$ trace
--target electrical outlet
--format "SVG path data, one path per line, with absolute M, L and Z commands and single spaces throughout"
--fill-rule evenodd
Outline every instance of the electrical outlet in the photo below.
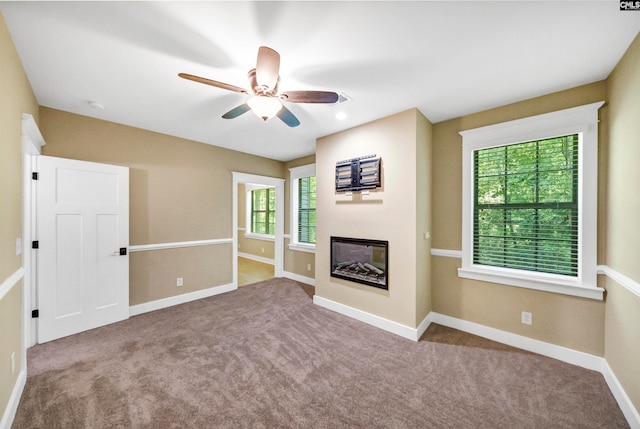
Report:
M 177 287 L 179 287 L 183 286 L 183 278 L 179 277 L 181 278 L 177 278 L 177 282 L 176 283 Z
M 522 311 L 521 316 L 521 323 L 524 324 L 528 325 L 532 325 L 532 313 L 528 312 Z
M 264 248 L 261 248 L 261 252 L 264 253 Z
M 11 374 L 13 375 L 15 372 L 15 353 L 14 351 L 11 355 L 10 359 L 11 365 Z
M 311 271 L 311 264 L 307 264 L 307 271 Z

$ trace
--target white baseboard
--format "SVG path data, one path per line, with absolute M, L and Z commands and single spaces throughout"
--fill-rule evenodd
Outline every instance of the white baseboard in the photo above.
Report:
M 314 278 L 306 277 L 301 275 L 286 271 L 283 271 L 283 277 L 299 282 L 307 284 L 313 286 L 315 286 L 315 280 Z
M 633 404 L 615 375 L 612 370 L 607 361 L 603 358 L 601 371 L 609 388 L 621 409 L 627 421 L 632 429 L 640 429 L 640 414 Z
M 242 252 L 238 252 L 238 257 L 242 257 L 259 262 L 266 263 L 266 264 L 275 265 L 275 260 L 273 259 L 263 257 L 255 255 Z
M 7 405 L 0 421 L 0 429 L 10 429 L 14 419 L 26 382 L 27 376 L 26 369 L 22 369 L 19 374 L 11 394 Z
M 516 334 L 504 331 L 434 312 L 431 312 L 432 316 L 432 322 L 483 337 L 501 343 L 556 359 L 592 370 L 600 371 L 602 367 L 602 362 L 603 358 L 593 355 Z
M 130 306 L 129 315 L 133 316 L 189 302 L 227 292 L 237 289 L 233 284 L 227 284 L 206 289 L 188 293 L 153 301 L 132 306 Z
M 416 336 L 415 341 L 418 341 L 426 331 L 430 325 L 433 321 L 433 312 L 429 312 L 429 313 L 418 326 L 416 330 Z
M 352 307 L 315 295 L 313 301 L 317 305 L 347 316 L 378 328 L 411 340 L 416 341 L 420 338 L 418 329 L 409 327 Z M 428 326 L 429 322 L 424 322 L 428 319 L 428 315 L 420 326 L 426 323 L 425 330 Z

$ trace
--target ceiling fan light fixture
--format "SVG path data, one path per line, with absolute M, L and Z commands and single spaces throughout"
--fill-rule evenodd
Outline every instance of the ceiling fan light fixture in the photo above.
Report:
M 250 98 L 247 103 L 251 109 L 257 116 L 265 121 L 275 116 L 282 108 L 282 104 L 275 98 L 267 96 L 261 95 L 257 95 Z
M 308 90 L 288 91 L 284 93 L 279 93 L 278 88 L 280 80 L 279 72 L 280 62 L 280 56 L 277 51 L 265 46 L 261 46 L 258 51 L 256 67 L 248 72 L 248 78 L 251 90 L 249 90 L 233 85 L 185 73 L 178 73 L 179 77 L 185 79 L 231 91 L 253 96 L 246 102 L 234 108 L 222 115 L 222 119 L 233 119 L 251 110 L 264 121 L 276 116 L 291 128 L 299 126 L 300 122 L 284 103 L 306 103 L 332 105 L 340 101 L 341 97 L 337 93 L 330 91 L 318 91 Z M 342 100 L 346 100 L 347 96 L 342 96 Z

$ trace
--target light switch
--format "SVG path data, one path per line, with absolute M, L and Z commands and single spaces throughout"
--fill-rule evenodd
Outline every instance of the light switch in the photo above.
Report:
M 22 253 L 22 242 L 21 238 L 17 238 L 16 241 L 16 255 L 21 255 Z

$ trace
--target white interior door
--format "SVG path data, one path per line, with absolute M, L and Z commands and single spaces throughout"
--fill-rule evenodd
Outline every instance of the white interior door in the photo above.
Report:
M 124 167 L 44 156 L 38 156 L 37 206 L 37 238 L 38 242 L 37 261 L 38 307 L 38 342 L 41 343 L 129 318 L 129 262 L 128 258 L 129 216 L 129 169 Z

